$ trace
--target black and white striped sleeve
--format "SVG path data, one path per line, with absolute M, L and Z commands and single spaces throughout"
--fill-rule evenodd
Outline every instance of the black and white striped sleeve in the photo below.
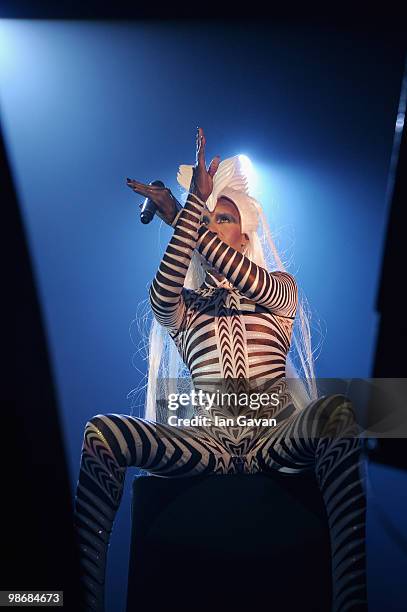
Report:
M 198 236 L 197 232 L 204 207 L 204 202 L 193 193 L 189 193 L 186 203 L 176 219 L 175 230 L 167 247 L 155 276 L 149 288 L 149 300 L 154 315 L 159 323 L 169 330 L 177 330 L 183 320 L 186 306 L 183 298 L 184 284 L 185 279 Z
M 295 317 L 298 300 L 298 288 L 294 276 L 287 272 L 279 271 L 270 272 L 258 265 L 223 241 L 212 231 L 201 225 L 198 230 L 197 251 L 242 294 L 249 299 L 282 316 Z

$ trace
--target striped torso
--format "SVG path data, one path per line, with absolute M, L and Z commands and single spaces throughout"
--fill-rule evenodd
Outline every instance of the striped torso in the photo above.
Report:
M 178 329 L 169 331 L 180 353 L 194 380 L 209 378 L 243 378 L 252 383 L 265 378 L 272 381 L 285 375 L 286 356 L 289 349 L 294 317 L 283 317 L 252 301 L 233 288 L 210 287 L 206 285 L 197 290 L 183 290 L 183 298 L 185 305 L 184 317 Z

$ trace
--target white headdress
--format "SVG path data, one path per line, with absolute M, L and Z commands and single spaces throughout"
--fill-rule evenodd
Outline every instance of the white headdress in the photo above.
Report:
M 234 202 L 238 209 L 240 214 L 242 233 L 256 232 L 258 228 L 261 206 L 254 198 L 250 197 L 247 178 L 243 171 L 241 162 L 239 156 L 235 156 L 220 162 L 218 169 L 213 178 L 213 188 L 212 193 L 206 202 L 206 206 L 210 212 L 213 212 L 218 199 L 222 196 L 226 197 Z M 189 190 L 192 177 L 193 169 L 193 165 L 180 165 L 177 176 L 178 183 L 188 191 Z

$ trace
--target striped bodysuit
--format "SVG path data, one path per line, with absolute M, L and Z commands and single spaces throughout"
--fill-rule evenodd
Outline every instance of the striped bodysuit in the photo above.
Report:
M 361 460 L 361 443 L 352 405 L 344 395 L 321 396 L 302 410 L 295 409 L 285 378 L 285 367 L 297 306 L 297 286 L 293 276 L 285 272 L 268 272 L 228 245 L 200 223 L 205 203 L 190 193 L 186 203 L 176 220 L 175 229 L 149 290 L 151 307 L 158 322 L 167 329 L 190 373 L 194 389 L 208 391 L 221 387 L 222 392 L 252 395 L 259 391 L 278 398 L 278 402 L 266 402 L 253 414 L 252 406 L 214 404 L 210 411 L 204 405 L 196 408 L 197 415 L 208 416 L 209 424 L 201 426 L 175 426 L 121 414 L 96 415 L 86 424 L 75 504 L 75 523 L 80 551 L 84 592 L 83 609 L 103 611 L 106 558 L 111 530 L 121 500 L 126 469 L 135 466 L 160 477 L 185 477 L 204 474 L 255 473 L 275 470 L 288 473 L 314 470 L 327 512 L 331 536 L 333 601 L 332 612 L 367 611 L 365 551 L 366 499 Z M 183 287 L 194 248 L 200 253 L 211 267 L 202 286 L 196 292 Z M 237 416 L 257 419 L 257 423 L 241 423 Z M 275 426 L 263 426 L 262 419 L 275 418 Z M 222 418 L 230 418 L 226 427 Z

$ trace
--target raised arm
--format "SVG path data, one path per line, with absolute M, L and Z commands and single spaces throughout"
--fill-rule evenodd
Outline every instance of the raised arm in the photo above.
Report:
M 179 212 L 172 221 L 175 230 L 162 259 L 157 272 L 149 288 L 149 297 L 152 310 L 159 323 L 168 329 L 175 331 L 179 328 L 185 313 L 185 302 L 183 298 L 185 279 L 198 236 L 197 231 L 200 224 L 205 202 L 211 194 L 213 187 L 213 178 L 218 168 L 220 161 L 219 155 L 215 157 L 207 170 L 205 159 L 205 147 L 206 141 L 202 128 L 198 128 L 196 142 L 196 164 L 193 168 L 190 190 L 185 206 Z M 174 214 L 174 199 L 168 189 L 155 185 L 147 185 L 128 178 L 127 183 L 135 192 L 151 199 L 156 205 L 161 214 L 162 218 L 168 221 Z
M 169 329 L 178 329 L 185 312 L 185 304 L 182 294 L 185 279 L 197 239 L 197 232 L 205 202 L 198 197 L 196 193 L 190 192 L 185 205 L 178 217 L 174 233 L 168 245 L 155 276 L 149 289 L 149 297 L 152 310 L 158 322 Z
M 242 294 L 249 299 L 265 307 L 279 315 L 294 318 L 296 313 L 298 298 L 297 284 L 294 277 L 290 273 L 279 271 L 270 272 L 255 263 L 220 239 L 216 233 L 201 225 L 198 230 L 198 237 L 196 245 L 197 251 Z

